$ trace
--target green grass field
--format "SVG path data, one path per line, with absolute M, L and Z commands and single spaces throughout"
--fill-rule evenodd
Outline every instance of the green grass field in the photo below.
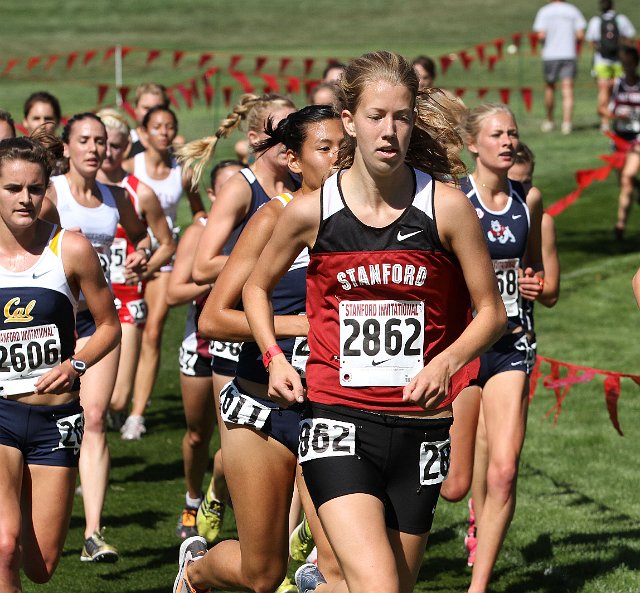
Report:
M 96 106 L 96 84 L 113 84 L 113 66 L 98 57 L 90 65 L 64 70 L 64 55 L 73 50 L 103 49 L 114 44 L 166 50 L 150 68 L 145 66 L 146 53 L 133 53 L 125 59 L 124 83 L 131 86 L 153 79 L 171 85 L 201 73 L 197 66 L 198 52 L 214 51 L 213 63 L 225 67 L 231 54 L 244 54 L 240 69 L 251 71 L 255 55 L 294 57 L 288 73 L 301 75 L 301 57 L 318 57 L 312 76 L 317 76 L 326 58 L 345 59 L 371 49 L 387 48 L 412 56 L 422 53 L 438 56 L 529 29 L 541 1 L 455 0 L 439 3 L 409 0 L 262 2 L 140 0 L 100 2 L 34 0 L 29 3 L 5 0 L 0 25 L 0 66 L 12 57 L 23 60 L 8 76 L 0 77 L 0 108 L 10 109 L 19 120 L 23 100 L 32 90 L 49 89 L 61 98 L 66 115 Z M 636 493 L 640 452 L 640 392 L 631 380 L 623 380 L 619 411 L 624 437 L 619 437 L 608 421 L 601 376 L 589 383 L 572 387 L 556 426 L 543 416 L 556 400 L 540 383 L 532 404 L 519 484 L 518 510 L 496 569 L 491 591 L 510 593 L 532 592 L 635 593 L 640 590 L 640 498 Z M 81 501 L 77 499 L 64 555 L 52 583 L 39 587 L 25 582 L 25 591 L 101 593 L 170 591 L 175 574 L 178 544 L 173 532 L 184 498 L 180 444 L 184 428 L 178 381 L 177 352 L 184 324 L 184 308 L 172 311 L 166 330 L 161 373 L 147 415 L 148 435 L 140 442 L 126 443 L 111 433 L 112 479 L 104 514 L 108 539 L 118 545 L 122 559 L 114 566 L 79 563 L 83 524 Z M 590 186 L 575 205 L 556 219 L 563 270 L 562 296 L 555 310 L 537 310 L 539 353 L 556 359 L 620 372 L 640 372 L 636 340 L 638 316 L 629 281 L 640 263 L 638 214 L 633 212 L 626 241 L 616 244 L 611 236 L 618 190 L 614 174 L 607 181 Z M 467 88 L 464 98 L 470 106 L 478 103 L 475 88 L 490 87 L 486 100 L 498 100 L 497 88 L 533 87 L 533 111 L 526 114 L 517 91 L 511 97 L 523 137 L 537 153 L 536 182 L 548 204 L 575 189 L 574 170 L 600 167 L 598 156 L 609 151 L 607 140 L 598 132 L 595 110 L 595 86 L 589 75 L 589 51 L 582 55 L 576 93 L 576 132 L 569 137 L 538 132 L 543 115 L 540 63 L 523 40 L 523 51 L 499 62 L 492 73 L 474 61 L 467 72 L 457 62 L 437 82 L 446 88 Z M 462 544 L 467 506 L 441 503 L 416 591 L 450 593 L 465 591 L 470 577 Z M 183 134 L 190 139 L 212 128 L 225 111 L 220 95 L 209 110 L 200 99 L 191 111 L 182 105 L 178 113 Z M 62 62 L 46 73 L 40 65 L 29 72 L 23 67 L 27 57 L 62 53 Z M 640 23 L 636 0 L 618 0 L 615 7 Z M 575 0 L 588 18 L 596 11 L 596 0 Z M 172 50 L 189 51 L 178 69 L 171 65 Z M 233 520 L 229 513 L 223 537 L 234 537 Z M 232 142 L 222 143 L 219 157 L 230 156 Z M 217 87 L 231 83 L 226 73 L 216 83 Z M 263 72 L 276 72 L 275 60 Z

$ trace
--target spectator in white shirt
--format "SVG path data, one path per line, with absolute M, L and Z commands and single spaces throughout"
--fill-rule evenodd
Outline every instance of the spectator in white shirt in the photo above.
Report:
M 553 119 L 555 86 L 557 82 L 561 81 L 563 112 L 561 129 L 563 134 L 569 134 L 572 130 L 572 119 L 574 99 L 574 81 L 577 69 L 576 64 L 577 53 L 576 48 L 577 42 L 583 39 L 586 20 L 578 8 L 563 0 L 552 0 L 539 10 L 534 21 L 533 29 L 544 44 L 542 53 L 544 77 L 546 85 L 545 90 L 545 97 L 546 119 L 542 125 L 542 131 L 551 131 L 554 127 Z

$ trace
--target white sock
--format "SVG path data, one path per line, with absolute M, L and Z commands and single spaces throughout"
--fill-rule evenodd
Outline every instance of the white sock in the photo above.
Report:
M 188 492 L 185 494 L 186 506 L 188 507 L 197 509 L 200 505 L 202 501 L 202 497 L 192 498 L 190 496 Z

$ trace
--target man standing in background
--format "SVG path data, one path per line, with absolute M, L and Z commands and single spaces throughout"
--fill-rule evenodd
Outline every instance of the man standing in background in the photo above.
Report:
M 619 52 L 621 47 L 631 45 L 636 34 L 634 26 L 626 16 L 615 12 L 613 0 L 599 0 L 601 15 L 592 17 L 589 22 L 586 34 L 586 39 L 590 44 L 594 52 L 593 71 L 594 75 L 597 79 L 598 93 L 598 112 L 601 117 L 601 128 L 604 132 L 609 130 L 608 111 L 608 105 L 615 79 L 623 75 L 623 70 L 620 61 Z
M 533 29 L 544 44 L 542 52 L 543 68 L 545 83 L 545 97 L 546 119 L 542 125 L 542 130 L 548 132 L 554 129 L 553 114 L 556 82 L 561 81 L 562 103 L 562 121 L 561 130 L 564 135 L 572 132 L 572 119 L 574 99 L 574 81 L 577 70 L 577 42 L 583 40 L 586 20 L 578 8 L 563 0 L 552 0 L 539 10 L 534 21 Z

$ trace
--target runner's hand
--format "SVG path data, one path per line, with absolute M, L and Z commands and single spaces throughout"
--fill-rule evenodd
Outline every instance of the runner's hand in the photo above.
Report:
M 282 354 L 274 356 L 269 366 L 269 387 L 268 392 L 269 398 L 281 407 L 285 408 L 294 403 L 302 403 L 305 399 L 305 394 L 300 377 L 298 373 Z

